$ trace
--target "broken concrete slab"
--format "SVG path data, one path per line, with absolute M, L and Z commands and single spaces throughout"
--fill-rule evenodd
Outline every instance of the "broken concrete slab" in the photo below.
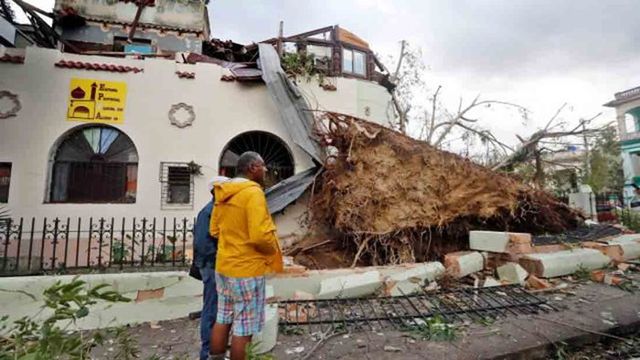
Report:
M 500 280 L 506 282 L 510 284 L 518 284 L 524 286 L 527 278 L 529 274 L 523 267 L 516 263 L 508 263 L 504 265 L 497 268 L 497 272 Z
M 529 275 L 529 276 L 526 281 L 526 287 L 529 289 L 537 290 L 548 289 L 552 287 L 550 283 L 543 279 L 541 279 L 534 275 Z
M 483 287 L 489 287 L 502 286 L 502 283 L 492 277 L 488 277 L 484 279 Z
M 595 282 L 604 283 L 609 285 L 618 286 L 622 284 L 627 281 L 620 272 L 613 272 L 609 273 L 604 270 L 594 270 L 591 274 L 591 280 Z
M 589 270 L 604 268 L 611 262 L 611 259 L 595 249 L 575 249 L 552 253 L 532 254 L 524 255 L 519 262 L 521 266 L 531 274 L 545 278 L 555 277 L 569 275 L 574 273 L 581 268 L 585 268 Z
M 303 291 L 315 295 L 319 295 L 321 282 L 328 279 L 346 276 L 353 274 L 362 274 L 371 271 L 378 271 L 383 279 L 392 275 L 402 273 L 423 266 L 423 263 L 408 263 L 406 264 L 379 266 L 317 270 L 308 270 L 302 273 L 280 273 L 272 276 L 267 279 L 267 284 L 273 285 L 277 296 L 280 300 L 292 299 L 296 291 Z
M 640 234 L 623 234 L 625 235 L 621 235 L 605 240 L 605 242 L 610 244 L 633 243 L 640 243 Z
M 369 271 L 361 274 L 351 274 L 323 280 L 320 283 L 320 290 L 317 296 L 318 299 L 327 299 L 339 297 L 342 298 L 347 298 L 358 297 L 372 294 L 382 287 L 382 280 L 379 271 Z
M 385 291 L 385 295 L 398 296 L 405 294 L 409 294 L 421 289 L 423 285 L 427 282 L 433 281 L 445 272 L 445 267 L 439 262 L 431 262 L 427 263 L 421 263 L 416 266 L 403 271 L 398 272 L 384 278 Z
M 549 244 L 547 245 L 534 245 L 532 251 L 534 253 L 548 253 L 562 251 L 571 249 L 571 247 L 565 244 Z
M 475 250 L 502 253 L 527 254 L 532 252 L 532 239 L 530 234 L 526 233 L 516 233 L 487 231 L 470 231 L 469 238 L 470 249 Z
M 484 269 L 489 270 L 494 270 L 503 265 L 510 262 L 518 262 L 522 254 L 502 253 L 483 252 L 482 254 L 484 258 Z
M 476 272 L 481 271 L 484 267 L 484 258 L 481 253 L 470 251 L 462 251 L 446 254 L 444 261 L 447 273 L 457 278 L 460 278 Z
M 279 319 L 278 312 L 278 304 L 269 304 L 265 306 L 265 322 L 262 331 L 254 335 L 252 341 L 256 346 L 254 351 L 258 354 L 262 354 L 271 351 L 275 346 L 277 342 L 278 328 Z
M 640 242 L 630 241 L 626 241 L 616 242 L 610 241 L 605 243 L 597 242 L 586 242 L 582 243 L 582 247 L 598 250 L 618 263 L 639 258 L 640 258 Z

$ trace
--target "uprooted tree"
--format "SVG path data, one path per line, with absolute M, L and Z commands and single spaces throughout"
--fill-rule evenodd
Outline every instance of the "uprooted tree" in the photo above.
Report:
M 527 186 L 507 175 L 498 173 L 455 154 L 439 150 L 430 145 L 381 126 L 340 114 L 324 113 L 319 122 L 318 135 L 323 145 L 330 149 L 324 173 L 315 186 L 312 211 L 316 226 L 322 226 L 332 231 L 334 251 L 349 255 L 350 265 L 367 264 L 374 265 L 421 261 L 437 258 L 449 251 L 465 248 L 469 230 L 479 229 L 533 232 L 556 232 L 575 227 L 580 219 L 578 214 L 545 192 Z M 327 252 L 326 248 L 317 251 Z

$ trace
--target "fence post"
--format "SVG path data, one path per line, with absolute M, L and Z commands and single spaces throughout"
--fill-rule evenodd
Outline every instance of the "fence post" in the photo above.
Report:
M 75 255 L 75 267 L 79 267 L 79 262 L 80 246 L 81 226 L 81 217 L 78 217 L 77 232 L 76 244 Z
M 12 224 L 12 220 L 10 217 L 6 222 L 6 229 L 5 234 L 6 232 L 4 251 L 2 269 L 3 273 L 7 268 L 8 262 L 8 248 L 10 237 Z
M 172 243 L 173 247 L 172 254 L 172 266 L 174 266 L 175 268 L 176 252 L 176 247 L 177 237 L 176 228 L 177 224 L 175 216 L 173 219 L 173 239 Z
M 126 255 L 125 252 L 125 239 L 126 235 L 125 230 L 126 224 L 125 217 L 122 218 L 121 237 L 121 243 L 119 257 L 119 267 L 122 271 Z
M 145 247 L 146 237 L 147 223 L 147 219 L 143 217 L 142 222 L 142 232 L 141 251 L 141 266 L 144 266 L 145 256 Z
M 112 263 L 113 247 L 114 227 L 114 219 L 112 216 L 111 220 L 110 229 L 110 242 L 108 254 L 109 262 L 109 267 L 111 267 Z
M 134 216 L 133 221 L 132 236 L 131 253 L 132 251 L 131 258 L 131 266 L 134 266 L 134 261 L 136 234 L 136 219 Z
M 47 219 L 45 216 L 43 223 L 43 229 L 41 239 L 41 243 L 40 262 L 40 268 L 37 270 L 42 271 L 44 268 L 44 251 L 46 235 L 47 225 Z
M 70 225 L 70 219 L 68 216 L 67 218 L 65 230 L 65 239 L 64 256 L 63 261 L 64 261 L 63 265 L 66 270 L 69 267 L 68 264 L 69 237 Z
M 103 217 L 101 217 L 99 223 L 99 229 L 98 250 L 98 267 L 101 268 L 102 266 L 102 257 L 103 245 L 104 225 L 104 221 L 105 221 Z
M 163 237 L 163 242 L 162 247 L 163 257 L 162 259 L 163 265 L 166 265 L 166 254 L 167 256 L 166 247 L 166 223 L 166 217 L 163 217 L 163 233 L 162 231 Z
M 90 217 L 89 227 L 88 240 L 87 259 L 87 267 L 91 268 L 91 244 L 93 232 L 93 219 L 94 218 Z
M 151 250 L 151 266 L 153 267 L 155 263 L 155 259 L 157 251 L 156 247 L 155 246 L 156 224 L 156 219 L 154 216 L 152 224 L 152 243 L 149 249 Z
M 16 256 L 15 271 L 19 273 L 19 266 L 21 249 L 21 245 L 23 230 L 23 219 L 21 216 L 18 229 L 18 236 L 17 241 L 18 241 L 17 245 Z
M 27 271 L 30 272 L 31 268 L 32 255 L 33 247 L 34 236 L 35 226 L 35 217 L 32 217 L 30 235 L 29 245 L 28 254 L 28 258 Z
M 185 265 L 186 263 L 186 251 L 187 231 L 187 220 L 186 216 L 183 220 L 183 237 L 182 244 L 183 242 L 182 257 L 182 264 Z

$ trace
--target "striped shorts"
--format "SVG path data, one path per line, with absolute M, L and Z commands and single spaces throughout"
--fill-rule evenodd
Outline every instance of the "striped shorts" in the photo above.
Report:
M 265 277 L 231 278 L 220 274 L 216 272 L 216 287 L 218 294 L 218 308 L 216 322 L 222 324 L 232 324 L 233 331 L 233 335 L 238 336 L 250 336 L 258 333 L 263 329 L 265 318 Z

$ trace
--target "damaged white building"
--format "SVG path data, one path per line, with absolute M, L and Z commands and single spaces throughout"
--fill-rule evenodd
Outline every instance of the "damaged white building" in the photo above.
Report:
M 268 186 L 315 167 L 315 161 L 294 139 L 296 130 L 287 125 L 281 103 L 265 84 L 265 78 L 258 43 L 245 46 L 228 41 L 209 40 L 210 31 L 206 4 L 199 0 L 180 2 L 161 0 L 142 2 L 117 1 L 57 0 L 53 14 L 54 28 L 35 20 L 30 32 L 14 31 L 5 36 L 0 53 L 0 203 L 4 203 L 13 218 L 117 218 L 191 218 L 211 198 L 205 183 L 216 174 L 231 175 L 238 155 L 248 149 L 261 153 L 269 166 Z M 285 59 L 311 59 L 314 76 L 288 76 L 296 84 L 289 91 L 305 100 L 311 110 L 329 110 L 348 114 L 386 125 L 392 116 L 390 105 L 392 85 L 366 42 L 341 27 L 332 26 L 303 34 L 267 40 L 262 43 Z M 296 231 L 295 221 L 278 216 L 284 232 Z M 21 35 L 33 35 L 27 48 L 12 48 Z M 42 15 L 27 8 L 27 14 L 34 18 Z

